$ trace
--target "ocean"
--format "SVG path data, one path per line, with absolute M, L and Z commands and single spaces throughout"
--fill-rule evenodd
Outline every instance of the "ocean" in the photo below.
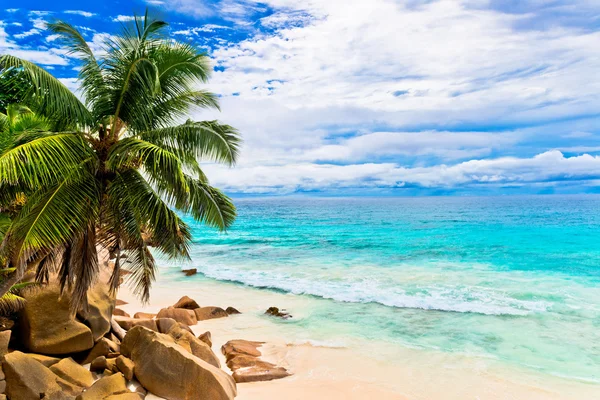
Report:
M 259 291 L 273 291 L 310 299 L 310 310 L 288 310 L 295 317 L 282 323 L 314 341 L 342 345 L 352 339 L 382 342 L 390 345 L 454 353 L 489 359 L 542 373 L 590 383 L 600 383 L 600 196 L 429 197 L 419 198 L 287 198 L 235 199 L 240 217 L 227 233 L 219 233 L 185 218 L 193 228 L 192 262 L 184 265 L 161 262 L 163 279 L 181 279 L 179 268 L 196 267 L 200 273 L 193 277 L 198 283 L 218 281 Z

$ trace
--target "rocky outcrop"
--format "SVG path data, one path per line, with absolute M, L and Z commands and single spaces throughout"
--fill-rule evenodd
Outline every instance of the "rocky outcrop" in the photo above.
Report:
M 14 326 L 14 321 L 8 318 L 4 317 L 0 317 L 0 331 L 2 331 L 11 330 Z
M 197 324 L 196 314 L 191 310 L 170 307 L 168 308 L 164 308 L 160 310 L 156 317 L 159 318 L 171 318 L 178 322 L 184 323 L 189 326 Z
M 131 393 L 126 386 L 126 381 L 124 377 L 121 373 L 116 373 L 109 376 L 106 376 L 97 381 L 87 390 L 77 397 L 77 400 L 90 400 L 107 399 L 112 396 Z
M 217 318 L 227 317 L 230 315 L 226 311 L 219 307 L 209 306 L 207 307 L 196 308 L 194 311 L 197 320 L 200 321 L 212 319 Z
M 290 375 L 286 369 L 260 359 L 261 352 L 257 349 L 264 343 L 242 340 L 232 340 L 223 345 L 221 349 L 226 358 L 227 365 L 233 372 L 233 378 L 238 383 L 262 381 L 266 381 L 283 378 Z
M 180 300 L 173 305 L 173 308 L 179 308 L 184 309 L 193 310 L 200 307 L 196 301 L 187 296 L 183 296 Z
M 24 353 L 15 351 L 8 354 L 4 357 L 3 368 L 6 378 L 6 394 L 10 399 L 27 400 L 37 400 L 41 399 L 50 400 L 64 400 L 71 399 L 75 396 L 80 393 L 83 388 L 75 386 L 61 378 L 40 363 Z
M 292 318 L 292 316 L 284 310 L 280 310 L 279 308 L 275 307 L 270 307 L 266 310 L 265 314 L 278 317 L 284 319 Z
M 133 318 L 138 319 L 153 319 L 156 315 L 157 314 L 141 312 L 136 312 L 133 317 Z
M 261 356 L 261 352 L 257 349 L 265 343 L 263 342 L 252 341 L 242 340 L 230 340 L 222 346 L 221 351 L 226 357 L 228 359 L 233 356 L 240 354 L 248 355 L 253 357 L 257 357 Z
M 115 316 L 113 318 L 118 324 L 122 328 L 127 331 L 131 329 L 136 326 L 142 326 L 155 331 L 158 331 L 158 326 L 157 328 L 156 320 L 152 319 L 138 319 L 125 317 Z
M 98 340 L 110 331 L 110 320 L 115 307 L 116 297 L 114 293 L 111 294 L 110 287 L 103 281 L 109 277 L 104 273 L 99 281 L 88 290 L 87 295 L 88 304 L 86 308 L 79 311 L 77 317 L 91 329 L 94 341 Z
M 59 362 L 60 358 L 53 357 L 37 354 L 32 353 L 28 353 L 27 355 L 35 360 L 39 362 L 46 367 L 49 367 Z
M 123 310 L 118 308 L 115 308 L 113 311 L 113 315 L 118 316 L 131 317 L 130 314 L 129 314 Z
M 94 346 L 86 356 L 82 362 L 82 364 L 90 363 L 95 359 L 100 356 L 106 356 L 111 353 L 118 352 L 120 347 L 112 341 L 106 338 L 101 338 Z
M 214 353 L 208 345 L 194 336 L 192 333 L 182 329 L 176 324 L 167 334 L 172 337 L 176 343 L 184 348 L 197 357 L 220 369 L 220 362 Z
M 124 375 L 125 379 L 129 381 L 133 379 L 134 375 L 134 364 L 132 360 L 121 355 L 117 358 L 116 359 L 116 366 L 120 372 Z
M 233 372 L 233 378 L 236 383 L 241 383 L 263 381 L 267 381 L 284 378 L 290 375 L 285 368 L 276 366 L 270 363 L 262 361 L 251 367 L 245 368 L 241 368 Z
M 66 358 L 53 365 L 48 369 L 61 378 L 77 386 L 84 388 L 90 387 L 94 383 L 94 379 L 90 371 L 74 361 L 72 358 Z
M 6 330 L 8 331 L 4 331 L 0 332 L 0 359 L 6 354 L 8 353 L 8 348 L 11 336 L 11 330 Z
M 41 290 L 35 289 L 26 291 L 22 296 L 27 300 L 21 312 L 20 318 L 21 322 L 21 339 L 25 347 L 33 352 L 51 355 L 60 354 L 67 354 L 81 352 L 92 348 L 94 344 L 94 336 L 91 329 L 74 318 L 70 311 L 69 299 L 65 296 L 60 297 L 59 287 L 52 285 Z
M 124 356 L 129 357 L 135 364 L 135 377 L 145 388 L 156 395 L 174 400 L 197 399 L 224 400 L 233 400 L 236 394 L 235 384 L 231 377 L 220 369 L 195 356 L 179 345 L 175 341 L 171 336 L 154 332 L 142 327 L 133 327 L 127 334 L 122 344 L 121 350 Z
M 235 308 L 230 306 L 225 309 L 226 313 L 229 315 L 241 314 L 242 313 Z
M 195 268 L 191 269 L 183 269 L 182 271 L 185 275 L 186 276 L 191 276 L 197 274 L 197 269 Z
M 208 331 L 198 336 L 198 339 L 202 341 L 208 345 L 210 347 L 212 347 L 212 342 L 211 333 Z

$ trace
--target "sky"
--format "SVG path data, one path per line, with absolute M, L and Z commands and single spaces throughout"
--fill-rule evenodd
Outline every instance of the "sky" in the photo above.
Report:
M 210 56 L 215 70 L 206 88 L 220 96 L 221 111 L 193 111 L 194 120 L 216 119 L 239 128 L 245 139 L 240 160 L 234 168 L 210 164 L 203 165 L 211 183 L 236 196 L 308 194 L 313 195 L 481 195 L 600 193 L 600 1 L 594 0 L 242 0 L 27 1 L 3 2 L 0 11 L 0 53 L 9 53 L 40 64 L 73 90 L 77 90 L 77 64 L 46 29 L 45 22 L 61 18 L 79 27 L 94 50 L 101 51 L 103 40 L 118 33 L 134 14 L 143 14 L 146 8 L 169 24 L 174 39 L 195 44 Z

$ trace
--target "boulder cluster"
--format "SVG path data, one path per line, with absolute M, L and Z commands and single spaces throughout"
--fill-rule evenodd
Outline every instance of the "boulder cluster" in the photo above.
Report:
M 201 321 L 240 313 L 235 308 L 203 307 L 185 295 L 173 306 L 160 310 L 156 315 L 138 312 L 133 317 L 114 305 L 124 303 L 111 296 L 107 286 L 99 283 L 90 290 L 86 307 L 76 312 L 71 311 L 69 300 L 56 285 L 30 290 L 23 294 L 26 300 L 25 306 L 16 319 L 16 324 L 8 323 L 0 324 L 0 357 L 2 364 L 0 371 L 0 399 L 19 400 L 86 400 L 90 399 L 129 400 L 144 399 L 148 393 L 168 399 L 232 400 L 237 394 L 236 383 L 282 378 L 289 375 L 285 369 L 261 360 L 259 348 L 263 343 L 237 340 L 226 343 L 222 350 L 233 376 L 221 368 L 219 359 L 212 350 L 212 338 L 209 331 L 196 337 L 190 327 Z

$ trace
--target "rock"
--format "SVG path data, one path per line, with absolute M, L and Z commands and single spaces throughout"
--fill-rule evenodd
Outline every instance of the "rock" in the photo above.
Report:
M 118 299 L 116 299 L 115 305 L 118 306 L 129 304 L 128 302 Z
M 193 330 L 187 325 L 183 323 L 177 323 L 180 328 L 185 330 L 191 333 L 192 334 L 194 334 Z
M 212 347 L 211 333 L 208 331 L 198 336 L 199 337 L 197 338 L 205 343 L 210 347 Z
M 1 381 L 0 382 L 0 398 L 1 400 L 3 395 L 4 397 L 5 400 L 6 398 L 6 396 L 4 394 L 6 390 L 6 382 L 7 381 L 3 380 Z
M 231 359 L 231 355 L 243 354 L 255 357 L 259 357 L 261 353 L 257 348 L 261 346 L 265 342 L 259 342 L 243 340 L 230 340 L 222 346 L 221 351 L 225 355 L 227 360 Z
M 184 309 L 193 310 L 200 307 L 196 301 L 192 299 L 187 296 L 183 296 L 180 300 L 173 305 L 174 308 L 179 308 Z
M 182 329 L 178 325 L 174 325 L 168 333 L 175 341 L 176 343 L 192 353 L 193 355 L 218 368 L 220 368 L 220 362 L 210 347 L 205 343 L 197 338 L 191 333 Z
M 240 314 L 242 313 L 235 308 L 233 307 L 227 307 L 226 310 L 225 310 L 228 315 Z
M 126 330 L 129 330 L 135 326 L 142 326 L 155 331 L 159 331 L 155 319 L 139 319 L 116 316 L 112 317 L 119 325 L 121 327 Z
M 138 319 L 151 319 L 155 317 L 156 315 L 157 314 L 141 312 L 136 312 L 133 318 Z
M 125 357 L 121 354 L 116 360 L 116 365 L 118 369 L 124 376 L 127 381 L 129 381 L 133 379 L 134 375 L 134 363 L 130 359 Z
M 11 319 L 4 317 L 0 317 L 0 331 L 2 331 L 11 330 L 14 326 L 15 322 Z
M 67 354 L 81 352 L 92 348 L 94 344 L 94 337 L 91 330 L 85 325 L 75 320 L 70 311 L 69 299 L 65 296 L 59 297 L 59 289 L 57 285 L 45 286 L 43 290 L 35 289 L 26 291 L 23 295 L 26 301 L 25 305 L 21 312 L 22 331 L 21 338 L 25 347 L 30 351 L 49 355 L 60 354 Z
M 195 309 L 194 312 L 197 320 L 200 321 L 224 317 L 229 317 L 226 311 L 219 307 L 208 306 L 210 307 L 204 307 Z
M 236 394 L 236 387 L 232 378 L 222 370 L 210 364 L 195 356 L 176 343 L 173 338 L 168 335 L 157 333 L 142 327 L 133 327 L 127 334 L 122 344 L 122 353 L 135 363 L 135 375 L 138 381 L 147 389 L 158 396 L 165 397 L 171 400 L 198 399 L 223 400 L 233 400 Z
M 230 356 L 226 364 L 230 370 L 235 371 L 238 369 L 252 367 L 262 362 L 258 357 L 248 355 L 244 354 L 237 353 Z
M 99 356 L 91 362 L 90 367 L 90 371 L 97 372 L 101 372 L 107 369 L 107 358 L 104 356 Z
M 139 400 L 143 398 L 139 394 L 131 392 L 128 393 L 120 394 L 118 394 L 109 396 L 104 398 L 104 400 Z
M 266 314 L 278 317 L 285 319 L 292 318 L 292 316 L 283 310 L 280 311 L 279 308 L 275 307 L 270 307 L 266 310 L 265 314 Z
M 196 314 L 191 310 L 170 307 L 161 309 L 157 315 L 157 318 L 171 318 L 178 322 L 184 323 L 189 326 L 197 324 Z
M 14 351 L 4 356 L 3 369 L 6 375 L 6 393 L 9 398 L 17 400 L 37 400 L 41 399 L 50 400 L 65 400 L 69 399 L 81 392 L 82 388 L 77 387 L 59 377 L 39 362 L 23 353 L 19 351 Z
M 27 355 L 35 360 L 39 362 L 46 367 L 49 367 L 59 362 L 62 359 L 53 357 L 32 353 L 28 353 Z
M 174 319 L 170 318 L 157 318 L 156 321 L 159 333 L 166 333 L 174 326 L 178 324 Z
M 258 359 L 261 353 L 258 349 L 264 342 L 258 342 L 242 340 L 232 340 L 223 345 L 221 349 L 226 358 L 227 365 L 233 372 L 233 378 L 237 383 L 263 381 L 283 378 L 290 375 L 285 368 L 277 366 L 271 363 Z
M 122 373 L 116 373 L 109 376 L 104 377 L 95 382 L 90 388 L 77 397 L 77 400 L 94 400 L 105 399 L 110 396 L 131 393 L 126 386 L 126 381 Z
M 116 322 L 114 318 L 115 317 L 111 318 L 111 329 L 113 334 L 121 341 L 122 341 L 126 333 L 124 329 Z
M 185 269 L 181 271 L 186 275 L 184 276 L 191 276 L 197 274 L 197 269 L 195 268 L 191 269 Z
M 101 274 L 107 277 L 101 276 L 100 280 L 89 289 L 87 293 L 87 298 L 88 304 L 87 309 L 79 310 L 77 314 L 80 320 L 90 327 L 93 335 L 94 343 L 110 331 L 110 322 L 115 306 L 116 298 L 114 292 L 112 295 L 108 284 L 103 283 L 108 280 L 108 274 Z
M 130 314 L 129 314 L 123 310 L 118 308 L 115 308 L 113 311 L 113 315 L 118 316 L 131 317 Z
M 7 331 L 1 331 L 0 334 L 0 360 L 4 355 L 8 353 L 8 348 L 11 336 L 11 332 L 13 332 L 9 330 L 5 330 Z
M 100 356 L 107 356 L 110 352 L 118 350 L 118 345 L 106 338 L 101 338 L 94 346 L 86 356 L 84 360 L 80 363 L 85 364 L 91 363 L 95 359 Z
M 272 366 L 256 366 L 249 368 L 238 369 L 233 374 L 233 378 L 236 383 L 254 382 L 261 381 L 267 381 L 284 378 L 290 375 L 285 368 L 276 366 L 269 364 Z
M 48 369 L 61 378 L 77 386 L 84 388 L 90 387 L 94 383 L 94 379 L 90 371 L 74 361 L 72 358 L 66 358 L 53 365 Z
M 107 336 L 106 334 L 106 338 L 117 344 L 120 344 L 121 340 L 112 332 L 112 330 L 111 331 Z M 112 325 L 111 324 L 111 329 L 112 329 Z

